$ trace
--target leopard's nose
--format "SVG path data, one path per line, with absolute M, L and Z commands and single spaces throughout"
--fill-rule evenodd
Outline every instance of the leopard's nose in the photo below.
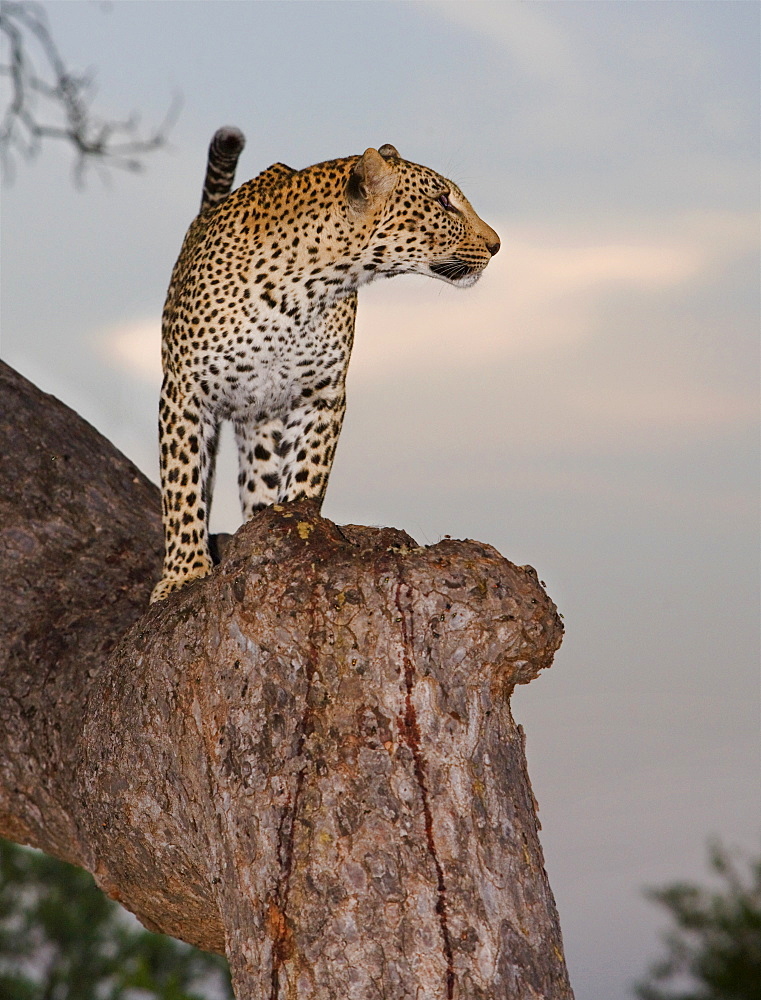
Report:
M 499 251 L 502 244 L 498 241 L 491 244 L 487 244 L 487 248 L 491 256 L 496 255 Z

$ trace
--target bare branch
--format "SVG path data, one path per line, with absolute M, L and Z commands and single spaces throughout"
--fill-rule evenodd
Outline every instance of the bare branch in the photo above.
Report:
M 143 156 L 166 145 L 168 134 L 178 115 L 181 101 L 174 97 L 163 121 L 151 133 L 141 134 L 139 118 L 134 114 L 125 120 L 104 120 L 94 115 L 90 107 L 94 92 L 92 73 L 74 73 L 68 69 L 52 37 L 44 9 L 29 0 L 0 0 L 0 34 L 4 42 L 0 73 L 9 80 L 8 97 L 0 118 L 0 167 L 6 177 L 13 178 L 16 158 L 31 159 L 39 153 L 45 140 L 52 139 L 66 141 L 75 152 L 74 173 L 80 182 L 88 165 L 97 162 L 132 171 L 141 170 Z

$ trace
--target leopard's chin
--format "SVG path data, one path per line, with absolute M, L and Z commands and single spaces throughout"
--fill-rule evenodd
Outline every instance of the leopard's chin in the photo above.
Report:
M 457 287 L 464 288 L 472 287 L 474 285 L 479 281 L 482 275 L 482 269 L 469 274 L 458 280 L 453 282 Z

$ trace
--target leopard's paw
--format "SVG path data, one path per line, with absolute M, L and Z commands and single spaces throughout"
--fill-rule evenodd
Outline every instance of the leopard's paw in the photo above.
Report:
M 209 570 L 203 572 L 197 572 L 193 574 L 187 574 L 180 577 L 172 576 L 164 576 L 155 586 L 151 594 L 150 603 L 152 604 L 165 599 L 175 592 L 180 590 L 195 580 L 204 578 L 208 574 Z

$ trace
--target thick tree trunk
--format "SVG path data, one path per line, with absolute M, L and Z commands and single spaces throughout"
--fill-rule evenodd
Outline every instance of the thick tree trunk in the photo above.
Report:
M 530 568 L 514 566 L 485 544 L 448 540 L 423 549 L 400 530 L 333 525 L 308 502 L 266 509 L 237 533 L 212 577 L 149 609 L 148 595 L 162 563 L 157 489 L 75 414 L 4 367 L 0 375 L 0 439 L 4 456 L 0 496 L 4 614 L 0 622 L 0 833 L 81 865 L 148 926 L 229 956 L 238 1000 L 497 998 L 563 1000 L 571 997 L 556 911 L 544 870 L 520 729 L 510 715 L 510 692 L 549 665 L 563 633 L 556 611 Z

